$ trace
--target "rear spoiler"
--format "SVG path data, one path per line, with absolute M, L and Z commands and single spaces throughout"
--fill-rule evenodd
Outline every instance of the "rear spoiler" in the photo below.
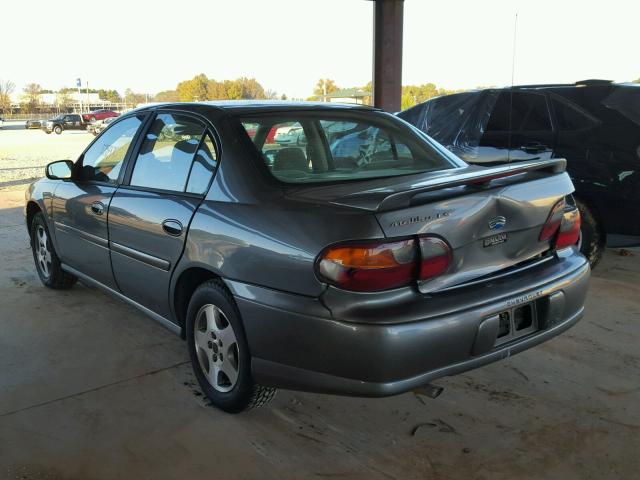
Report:
M 416 183 L 401 184 L 392 189 L 386 188 L 374 189 L 345 196 L 335 200 L 331 203 L 381 212 L 409 207 L 414 196 L 422 193 L 466 185 L 480 185 L 489 183 L 493 180 L 537 171 L 541 173 L 558 174 L 566 171 L 566 159 L 551 159 L 549 160 L 540 160 L 485 167 L 474 165 L 453 171 L 448 175 L 439 176 Z

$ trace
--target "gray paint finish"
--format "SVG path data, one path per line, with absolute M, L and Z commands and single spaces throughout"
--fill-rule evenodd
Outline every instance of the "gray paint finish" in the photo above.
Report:
M 110 252 L 108 246 L 107 210 L 111 197 L 116 190 L 116 186 L 84 183 L 65 182 L 60 183 L 56 188 L 52 203 L 52 218 L 55 224 L 55 232 L 57 243 L 57 252 L 62 262 L 71 266 L 99 282 L 114 289 L 116 285 L 110 263 Z M 103 208 L 103 214 L 96 214 L 92 209 L 93 204 L 101 204 Z
M 112 245 L 111 258 L 112 267 L 121 292 L 126 296 L 166 318 L 170 318 L 169 287 L 172 272 L 183 251 L 186 234 L 186 229 L 180 237 L 167 233 L 162 226 L 166 220 L 176 220 L 187 227 L 201 199 L 173 194 L 163 194 L 125 188 L 119 188 L 113 197 L 109 210 L 109 234 Z
M 452 168 L 437 172 L 323 185 L 285 185 L 275 180 L 234 116 L 267 112 L 329 110 L 334 114 L 384 115 L 426 143 L 430 141 L 397 118 L 361 107 L 312 106 L 285 103 L 272 105 L 242 104 L 185 104 L 147 108 L 151 113 L 160 108 L 186 112 L 204 121 L 217 142 L 219 165 L 208 193 L 203 197 L 128 187 L 126 173 L 117 186 L 43 181 L 34 184 L 27 199 L 45 209 L 51 190 L 55 191 L 48 219 L 68 270 L 124 299 L 163 324 L 181 329 L 181 316 L 174 301 L 182 279 L 196 268 L 222 279 L 238 303 L 252 356 L 254 378 L 261 383 L 309 390 L 362 395 L 384 395 L 403 391 L 436 378 L 494 361 L 544 341 L 574 324 L 581 316 L 589 273 L 587 262 L 574 248 L 550 253 L 548 243 L 538 242 L 539 233 L 554 203 L 574 190 L 560 160 L 519 165 L 519 175 L 486 183 L 486 177 L 506 172 L 502 166 L 491 169 L 467 165 L 444 152 Z M 382 292 L 356 293 L 326 285 L 315 273 L 315 262 L 322 249 L 339 242 L 411 238 L 428 233 L 445 238 L 453 248 L 453 264 L 445 274 L 430 281 Z M 495 334 L 495 328 L 480 328 L 485 319 L 524 300 L 536 302 L 540 325 L 537 331 L 499 346 L 485 337 Z M 491 233 L 488 224 L 496 216 L 505 216 L 507 243 L 485 249 L 483 241 Z M 102 215 L 90 209 L 96 201 L 105 205 Z M 508 271 L 514 264 L 526 264 L 530 268 Z

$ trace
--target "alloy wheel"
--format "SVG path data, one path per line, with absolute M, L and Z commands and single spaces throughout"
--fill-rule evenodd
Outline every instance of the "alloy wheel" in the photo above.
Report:
M 239 356 L 237 339 L 232 326 L 220 308 L 210 303 L 202 307 L 197 314 L 194 332 L 194 341 L 197 355 L 201 369 L 210 385 L 219 392 L 228 392 L 233 389 L 237 381 L 239 373 Z
M 43 225 L 38 225 L 36 232 L 36 238 L 34 239 L 36 251 L 37 264 L 41 272 L 45 278 L 50 278 L 51 258 L 52 258 L 47 233 Z

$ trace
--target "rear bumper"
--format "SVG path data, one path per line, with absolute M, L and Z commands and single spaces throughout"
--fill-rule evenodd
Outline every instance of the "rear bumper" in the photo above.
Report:
M 489 285 L 431 295 L 420 294 L 411 289 L 367 295 L 328 291 L 321 301 L 229 281 L 243 318 L 252 356 L 252 369 L 255 380 L 261 384 L 299 390 L 362 396 L 386 396 L 408 391 L 441 377 L 457 374 L 510 356 L 550 339 L 574 325 L 582 316 L 590 271 L 588 263 L 571 249 L 552 261 L 537 268 L 493 282 Z M 538 311 L 539 329 L 495 347 L 496 331 L 490 319 L 499 313 L 526 302 L 534 302 Z

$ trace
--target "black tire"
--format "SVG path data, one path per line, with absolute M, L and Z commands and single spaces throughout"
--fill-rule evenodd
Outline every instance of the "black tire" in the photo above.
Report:
M 202 390 L 214 406 L 228 413 L 237 413 L 267 404 L 275 395 L 276 389 L 257 385 L 251 375 L 251 358 L 239 311 L 231 294 L 220 281 L 211 280 L 200 285 L 193 294 L 188 306 L 186 322 L 186 336 L 190 358 L 195 375 Z M 224 314 L 235 335 L 237 347 L 237 357 L 238 373 L 236 381 L 230 391 L 224 392 L 217 390 L 209 381 L 201 365 L 196 345 L 195 331 L 200 312 L 205 305 L 212 305 L 216 307 Z
M 63 271 L 53 245 L 51 241 L 51 237 L 45 220 L 43 214 L 40 212 L 34 215 L 30 228 L 31 246 L 35 264 L 38 275 L 41 281 L 46 287 L 54 289 L 70 289 L 77 281 L 77 277 L 67 272 Z M 40 228 L 46 233 L 46 247 L 49 253 L 49 261 L 46 261 L 48 271 L 45 270 L 41 263 L 42 259 L 39 255 Z
M 61 126 L 57 125 L 56 125 L 53 130 L 56 134 L 60 135 L 61 134 L 63 130 Z
M 606 237 L 594 212 L 581 201 L 576 200 L 576 204 L 580 212 L 581 220 L 581 229 L 580 250 L 583 255 L 588 259 L 592 269 L 598 264 L 602 257 L 606 244 Z

